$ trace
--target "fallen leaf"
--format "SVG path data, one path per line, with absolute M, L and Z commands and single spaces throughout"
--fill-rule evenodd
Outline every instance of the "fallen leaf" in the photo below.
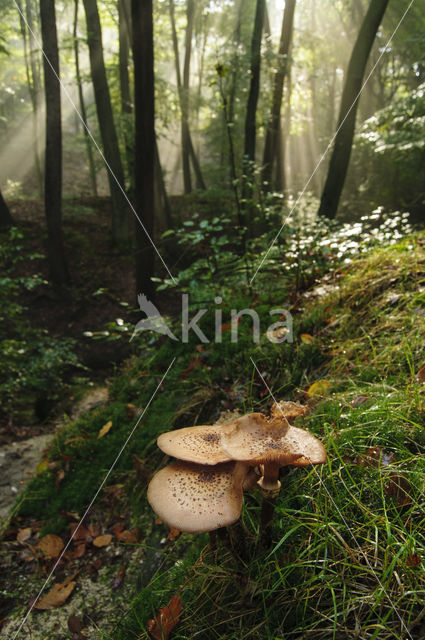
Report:
M 413 554 L 408 556 L 406 563 L 407 568 L 408 567 L 416 567 L 420 565 L 421 563 L 421 559 L 419 555 L 415 553 Z
M 86 548 L 86 544 L 84 543 L 80 543 L 73 549 L 72 553 L 72 557 L 73 559 L 77 559 L 81 557 L 85 554 Z
M 425 383 L 425 364 L 421 366 L 416 375 L 416 378 L 418 382 L 420 382 Z
M 71 535 L 74 541 L 90 541 L 93 537 L 88 528 L 83 525 L 78 527 L 78 523 L 71 523 L 70 525 Z
M 300 335 L 301 342 L 305 344 L 312 344 L 314 340 L 313 336 L 309 334 L 304 333 Z
M 123 523 L 116 523 L 112 528 L 112 533 L 117 537 L 125 528 L 125 524 Z
M 178 622 L 180 614 L 183 608 L 180 597 L 177 595 L 173 595 L 168 605 L 160 609 L 157 615 L 154 619 L 152 619 L 147 622 L 147 628 L 152 637 L 156 640 L 168 640 L 170 634 Z
M 65 476 L 65 471 L 62 469 L 58 471 L 55 480 L 55 488 L 58 489 L 60 485 L 61 482 Z
M 390 481 L 386 489 L 387 494 L 395 499 L 397 503 L 397 507 L 403 507 L 411 504 L 412 500 L 410 493 L 411 488 L 409 483 L 406 477 L 402 474 L 390 474 Z
M 36 472 L 38 473 L 36 474 L 40 474 L 47 470 L 49 465 L 48 460 L 42 460 L 37 466 Z
M 99 548 L 104 547 L 109 545 L 112 539 L 112 535 L 110 534 L 106 534 L 98 536 L 93 540 L 93 545 Z
M 274 402 L 271 409 L 271 416 L 274 418 L 284 417 L 290 420 L 305 415 L 308 410 L 308 407 L 299 404 L 291 401 L 282 401 L 278 402 Z
M 137 455 L 133 453 L 132 455 L 133 467 L 136 472 L 136 480 L 143 484 L 147 484 L 149 479 L 149 473 L 146 468 L 144 460 L 140 459 Z
M 109 432 L 112 427 L 112 421 L 109 421 L 99 430 L 98 435 L 98 439 L 102 438 L 103 437 Z
M 49 610 L 57 608 L 63 605 L 66 601 L 77 584 L 73 579 L 77 574 L 77 572 L 63 582 L 55 584 L 49 592 L 35 603 L 34 608 L 41 610 Z
M 21 529 L 18 531 L 17 538 L 16 538 L 18 542 L 22 544 L 30 538 L 31 538 L 32 532 L 31 526 L 27 528 Z
M 192 371 L 200 366 L 202 362 L 202 360 L 200 356 L 194 356 L 190 361 L 188 366 L 183 372 L 181 375 L 181 379 L 185 379 L 189 374 Z
M 328 394 L 331 386 L 329 382 L 323 379 L 315 382 L 308 388 L 307 393 L 310 396 L 324 396 Z
M 84 628 L 84 624 L 83 619 L 73 614 L 68 620 L 68 628 L 74 640 L 82 640 L 86 637 L 83 632 Z
M 181 533 L 181 531 L 175 528 L 171 528 L 167 536 L 168 541 L 169 540 L 173 540 L 177 538 Z
M 128 543 L 137 543 L 138 540 L 136 535 L 134 531 L 125 530 L 116 534 L 117 539 L 121 542 Z
M 47 557 L 52 558 L 57 558 L 60 554 L 64 547 L 64 543 L 60 537 L 53 534 L 48 534 L 40 539 L 36 547 L 44 553 Z
M 382 446 L 376 445 L 375 447 L 371 447 L 367 450 L 366 455 L 366 461 L 369 465 L 374 466 L 388 466 L 392 464 L 395 460 L 395 453 L 385 450 Z
M 117 573 L 115 577 L 112 585 L 112 589 L 117 589 L 121 586 L 125 576 L 126 572 L 126 567 L 121 567 Z

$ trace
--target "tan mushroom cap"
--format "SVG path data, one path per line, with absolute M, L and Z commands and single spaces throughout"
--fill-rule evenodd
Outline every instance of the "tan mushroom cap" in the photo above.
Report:
M 184 461 L 193 462 L 210 465 L 231 461 L 232 457 L 228 455 L 222 450 L 221 441 L 223 425 L 210 425 L 206 426 L 189 427 L 165 433 L 158 437 L 157 443 L 160 449 L 169 455 Z
M 320 464 L 325 462 L 327 457 L 326 450 L 320 441 L 307 431 L 290 425 L 285 418 L 268 420 L 263 414 L 254 413 L 246 415 L 224 428 L 221 443 L 223 450 L 234 460 L 239 460 L 251 464 L 261 464 L 274 461 L 282 466 L 286 465 L 303 466 L 311 464 Z
M 242 486 L 249 467 L 245 464 L 238 462 L 231 462 L 219 464 L 214 467 L 177 461 L 156 473 L 149 484 L 147 497 L 152 508 L 166 524 L 181 531 L 191 533 L 198 533 L 210 531 L 233 523 L 239 519 L 241 513 L 243 496 Z
M 281 418 L 283 417 L 289 420 L 305 415 L 308 410 L 308 407 L 302 405 L 291 401 L 282 401 L 274 403 L 271 409 L 271 414 L 272 418 Z

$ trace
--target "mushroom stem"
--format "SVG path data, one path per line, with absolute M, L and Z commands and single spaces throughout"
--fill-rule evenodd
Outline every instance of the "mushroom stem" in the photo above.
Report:
M 260 536 L 263 537 L 266 530 L 270 528 L 273 519 L 274 509 L 274 500 L 279 493 L 281 485 L 279 478 L 279 462 L 275 461 L 269 461 L 264 463 L 263 468 L 263 475 L 258 482 L 263 498 L 260 523 Z

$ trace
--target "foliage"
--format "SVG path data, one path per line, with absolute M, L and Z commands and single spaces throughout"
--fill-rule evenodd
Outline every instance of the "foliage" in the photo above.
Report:
M 356 149 L 354 159 L 361 197 L 373 206 L 400 207 L 423 216 L 425 193 L 425 189 L 419 185 L 425 185 L 425 83 L 408 94 L 393 101 L 391 105 L 378 112 L 363 125 L 357 137 Z
M 40 402 L 45 403 L 57 397 L 64 387 L 63 373 L 71 367 L 79 366 L 73 350 L 75 345 L 71 339 L 51 337 L 46 330 L 32 328 L 28 310 L 21 301 L 23 294 L 45 283 L 36 272 L 28 277 L 15 274 L 19 264 L 24 258 L 22 251 L 23 232 L 13 226 L 8 233 L 3 235 L 0 246 L 0 262 L 3 266 L 5 276 L 0 279 L 0 333 L 3 337 L 0 342 L 0 403 L 5 414 L 11 416 Z M 33 253 L 25 258 L 33 260 L 40 258 L 39 254 Z

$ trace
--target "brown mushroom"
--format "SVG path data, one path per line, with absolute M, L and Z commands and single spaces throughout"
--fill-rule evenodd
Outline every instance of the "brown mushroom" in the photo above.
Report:
M 243 461 L 252 466 L 259 465 L 262 474 L 257 483 L 262 492 L 264 499 L 270 501 L 278 495 L 281 485 L 279 478 L 280 467 L 289 465 L 300 466 L 325 463 L 327 455 L 326 451 L 321 442 L 308 432 L 302 429 L 290 425 L 285 417 L 268 419 L 262 414 L 255 413 L 244 416 L 223 428 L 221 447 L 233 460 Z M 271 521 L 273 513 L 273 507 L 269 504 L 267 508 L 263 504 L 262 517 L 262 528 L 266 527 Z
M 212 531 L 232 524 L 238 520 L 241 513 L 243 497 L 242 486 L 249 468 L 246 464 L 239 462 L 229 462 L 210 466 L 178 461 L 173 463 L 156 473 L 149 484 L 147 497 L 152 508 L 166 524 L 181 531 L 191 533 L 198 533 Z
M 162 434 L 158 439 L 157 443 L 160 449 L 169 455 L 181 460 L 203 464 L 214 465 L 232 460 L 231 456 L 227 455 L 221 448 L 221 441 L 223 425 L 210 425 L 185 428 Z

